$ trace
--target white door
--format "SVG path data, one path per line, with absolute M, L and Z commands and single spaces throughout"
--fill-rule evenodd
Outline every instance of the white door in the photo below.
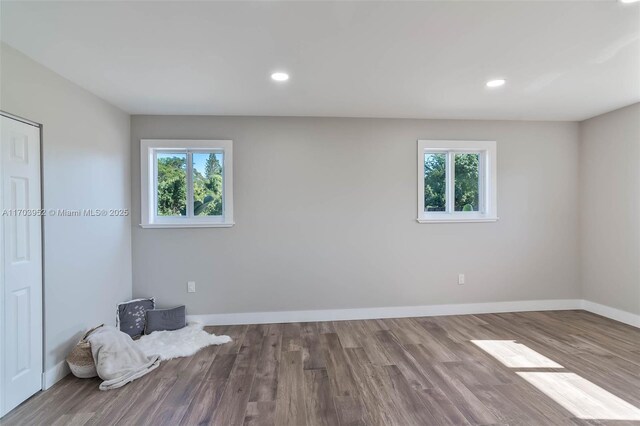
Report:
M 37 214 L 41 206 L 40 169 L 40 131 L 37 127 L 0 115 L 1 144 L 0 155 L 0 218 L 1 222 L 0 231 L 0 283 L 2 290 L 0 297 L 1 316 L 0 341 L 0 416 L 3 416 L 22 402 L 41 389 L 42 381 L 42 279 L 41 216 Z

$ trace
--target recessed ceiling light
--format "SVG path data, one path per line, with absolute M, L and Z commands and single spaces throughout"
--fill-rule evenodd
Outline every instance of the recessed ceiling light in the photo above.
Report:
M 289 79 L 289 75 L 287 73 L 281 72 L 276 72 L 271 75 L 271 78 L 275 81 L 281 82 L 286 81 Z
M 634 3 L 640 1 L 640 0 L 618 0 L 622 3 Z
M 506 83 L 506 80 L 502 79 L 496 79 L 492 80 L 489 80 L 486 84 L 486 86 L 490 88 L 494 88 L 502 86 Z

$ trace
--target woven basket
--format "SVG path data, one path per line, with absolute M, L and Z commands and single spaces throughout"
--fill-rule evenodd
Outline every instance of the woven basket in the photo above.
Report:
M 66 360 L 72 373 L 79 378 L 91 378 L 97 376 L 96 366 L 92 355 L 90 343 L 86 339 L 92 332 L 104 325 L 105 324 L 100 325 L 100 326 L 93 328 L 87 332 L 84 336 L 76 345 L 67 357 Z

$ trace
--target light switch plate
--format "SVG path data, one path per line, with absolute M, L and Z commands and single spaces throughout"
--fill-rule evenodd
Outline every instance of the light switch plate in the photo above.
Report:
M 196 285 L 195 281 L 189 281 L 187 284 L 187 291 L 190 293 L 195 293 L 196 291 Z

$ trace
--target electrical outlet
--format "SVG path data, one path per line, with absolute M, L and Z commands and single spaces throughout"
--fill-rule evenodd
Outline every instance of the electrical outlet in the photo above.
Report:
M 464 285 L 465 283 L 465 274 L 463 273 L 459 273 L 458 276 L 458 285 Z
M 196 291 L 196 285 L 195 281 L 189 281 L 187 284 L 187 291 L 190 293 L 195 293 Z

